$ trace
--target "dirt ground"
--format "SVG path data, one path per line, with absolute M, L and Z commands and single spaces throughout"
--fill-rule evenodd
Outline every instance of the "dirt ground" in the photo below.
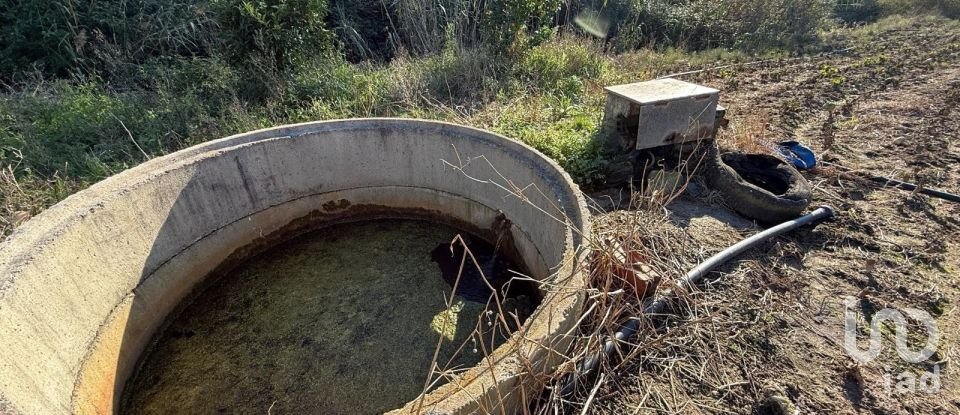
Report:
M 602 373 L 566 409 L 576 413 L 636 413 L 960 413 L 960 376 L 954 367 L 960 338 L 960 204 L 873 184 L 835 167 L 822 167 L 804 174 L 815 188 L 814 206 L 828 204 L 837 209 L 837 219 L 814 228 L 799 230 L 756 249 L 712 275 L 706 289 L 689 297 L 685 311 L 658 330 L 645 330 L 635 341 L 638 347 L 627 361 Z M 939 20 L 893 21 L 874 27 L 830 36 L 835 52 L 814 57 L 724 68 L 683 77 L 722 89 L 721 103 L 729 108 L 730 127 L 719 138 L 721 146 L 766 151 L 766 144 L 793 138 L 812 147 L 824 159 L 848 169 L 893 177 L 954 193 L 960 192 L 960 26 Z M 645 251 L 657 257 L 651 264 L 663 275 L 674 279 L 703 259 L 760 228 L 726 209 L 714 194 L 690 191 L 663 209 L 610 209 L 610 205 L 628 205 L 624 192 L 612 189 L 594 195 L 602 209 L 595 218 L 599 234 L 634 234 Z M 845 302 L 854 297 L 860 350 L 866 350 L 870 331 L 867 317 L 884 308 L 922 310 L 935 318 L 939 333 L 937 353 L 922 363 L 909 363 L 897 356 L 893 324 L 881 325 L 883 352 L 873 361 L 859 363 L 844 349 Z M 917 351 L 928 339 L 918 320 L 909 319 L 909 346 Z

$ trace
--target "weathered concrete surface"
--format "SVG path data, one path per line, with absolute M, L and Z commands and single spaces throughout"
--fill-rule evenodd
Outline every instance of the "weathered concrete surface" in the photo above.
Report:
M 715 134 L 717 108 L 719 99 L 719 91 L 714 89 L 670 78 L 606 87 L 606 104 L 603 123 L 608 148 L 618 154 L 629 152 L 634 149 L 646 149 L 692 141 L 697 141 L 711 137 Z M 632 134 L 624 136 L 624 129 Z
M 582 304 L 585 273 L 575 267 L 590 227 L 582 198 L 568 177 L 551 161 L 526 146 L 481 130 L 435 122 L 389 119 L 366 119 L 299 124 L 243 134 L 203 144 L 147 163 L 110 178 L 61 202 L 21 227 L 0 245 L 0 413 L 48 414 L 57 413 L 105 414 L 114 412 L 123 387 L 144 348 L 170 312 L 215 269 L 238 259 L 253 245 L 276 238 L 277 232 L 295 234 L 327 220 L 391 208 L 442 216 L 481 228 L 490 227 L 500 211 L 512 222 L 511 231 L 522 259 L 537 279 L 548 279 L 564 288 L 547 290 L 545 300 L 520 332 L 481 365 L 400 411 L 432 411 L 436 413 L 492 412 L 506 404 L 509 413 L 519 402 L 536 396 L 538 374 L 552 369 L 569 343 Z

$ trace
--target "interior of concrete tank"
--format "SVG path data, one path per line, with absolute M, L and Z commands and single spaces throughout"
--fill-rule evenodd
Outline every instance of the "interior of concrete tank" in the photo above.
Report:
M 125 390 L 121 414 L 210 413 L 379 413 L 395 408 L 473 366 L 502 343 L 535 308 L 537 295 L 529 283 L 510 279 L 524 274 L 524 269 L 478 237 L 438 223 L 406 219 L 384 219 L 327 226 L 278 245 L 215 277 L 214 281 L 190 297 L 155 339 Z M 455 284 L 458 295 L 451 296 Z

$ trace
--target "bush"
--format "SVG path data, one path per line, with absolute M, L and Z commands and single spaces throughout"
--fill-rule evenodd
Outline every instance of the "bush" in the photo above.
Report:
M 49 0 L 10 0 L 0 4 L 0 72 L 7 77 L 36 68 L 45 73 L 63 75 L 79 70 L 92 71 L 112 71 L 119 65 L 141 63 L 156 56 L 187 56 L 208 54 L 216 42 L 216 25 L 205 3 L 199 0 L 129 0 L 124 2 L 110 1 Z
M 137 67 L 135 73 L 131 74 L 130 84 L 138 85 L 142 89 L 178 96 L 196 96 L 208 107 L 225 107 L 237 101 L 236 87 L 241 81 L 242 74 L 235 68 L 218 56 L 208 58 L 177 58 L 155 59 Z
M 579 42 L 571 38 L 564 38 L 555 40 L 533 48 L 523 56 L 518 66 L 517 75 L 532 88 L 551 93 L 572 96 L 582 94 L 582 88 L 576 88 L 585 80 L 598 80 L 606 70 L 607 62 L 598 48 L 594 47 L 585 41 Z
M 848 23 L 867 22 L 875 20 L 879 15 L 881 9 L 877 0 L 837 0 L 834 9 L 834 14 L 843 21 Z
M 341 58 L 332 58 L 321 58 L 297 67 L 290 88 L 287 104 L 294 112 L 291 116 L 296 121 L 336 118 L 365 117 L 376 116 L 392 103 L 389 81 L 384 70 L 376 70 L 369 66 L 353 65 Z M 297 108 L 307 108 L 302 111 Z
M 455 0 L 399 0 L 393 3 L 394 7 L 397 35 L 404 48 L 416 55 L 440 53 L 451 41 L 466 47 L 475 46 L 479 40 L 478 23 L 483 15 L 482 2 Z
M 846 22 L 857 23 L 874 21 L 880 17 L 898 14 L 904 15 L 937 14 L 956 19 L 960 17 L 960 0 L 836 0 L 834 12 L 837 17 Z
M 445 0 L 401 0 L 394 3 L 399 34 L 404 46 L 417 55 L 439 53 L 449 47 L 464 47 L 470 49 L 480 46 L 488 49 L 487 53 L 504 57 L 515 58 L 528 48 L 548 39 L 552 34 L 554 18 L 561 4 L 561 0 L 493 0 L 481 1 Z
M 168 89 L 165 85 L 174 83 L 168 81 L 158 82 L 158 90 L 121 92 L 107 90 L 96 81 L 77 83 L 58 81 L 36 93 L 25 93 L 4 96 L 1 107 L 9 122 L 6 130 L 0 130 L 0 147 L 4 151 L 0 165 L 13 164 L 45 176 L 59 172 L 69 177 L 79 177 L 94 180 L 102 178 L 139 163 L 147 158 L 173 151 L 188 145 L 219 137 L 226 132 L 237 130 L 231 124 L 234 118 L 230 102 L 206 96 L 205 92 L 223 89 L 214 76 L 213 83 L 203 87 L 204 81 L 188 84 L 177 89 Z
M 774 0 L 768 1 L 746 0 L 733 0 L 720 2 L 709 0 L 654 0 L 639 2 L 621 0 L 620 4 L 612 4 L 610 11 L 625 10 L 615 24 L 616 47 L 622 51 L 655 44 L 683 45 L 693 49 L 705 49 L 717 47 L 736 47 L 749 50 L 757 50 L 771 48 L 800 48 L 816 40 L 820 30 L 829 23 L 829 8 L 822 0 Z
M 480 33 L 483 44 L 492 49 L 494 53 L 503 54 L 514 58 L 531 46 L 535 46 L 552 36 L 552 25 L 555 13 L 559 10 L 561 2 L 557 0 L 486 0 L 480 27 Z
M 213 4 L 225 43 L 225 54 L 230 62 L 246 71 L 245 82 L 239 86 L 241 96 L 253 101 L 282 96 L 289 68 L 309 60 L 318 55 L 332 53 L 333 36 L 326 28 L 327 0 L 213 0 Z
M 470 105 L 475 106 L 487 101 L 510 84 L 498 64 L 493 63 L 496 59 L 488 53 L 486 48 L 464 46 L 454 41 L 448 41 L 441 52 L 417 58 L 411 58 L 406 55 L 400 55 L 387 67 L 383 69 L 386 94 L 390 100 L 407 104 L 434 106 L 438 103 L 454 106 Z
M 51 176 L 57 171 L 95 178 L 105 177 L 111 173 L 111 164 L 119 168 L 125 167 L 125 162 L 143 158 L 137 156 L 137 150 L 126 137 L 119 122 L 132 108 L 116 97 L 107 95 L 91 84 L 75 86 L 60 81 L 54 87 L 50 96 L 26 96 L 20 97 L 17 107 L 12 109 L 18 122 L 13 123 L 12 137 L 4 144 L 5 148 L 16 151 L 23 156 L 22 167 Z
M 598 133 L 598 118 L 576 106 L 561 108 L 552 108 L 551 100 L 531 99 L 518 103 L 513 107 L 504 109 L 498 118 L 493 130 L 506 136 L 526 143 L 554 160 L 582 186 L 589 187 L 602 182 L 606 165 L 602 141 L 595 138 Z
M 885 15 L 898 14 L 917 14 L 938 13 L 950 18 L 956 19 L 960 18 L 960 0 L 877 0 L 881 13 Z
M 372 5 L 368 2 L 355 2 L 351 0 L 332 0 L 327 25 L 336 37 L 343 50 L 345 56 L 348 61 L 355 63 L 367 60 L 381 62 L 386 61 L 393 57 L 396 49 L 399 45 L 392 29 L 394 17 L 393 8 L 386 3 Z
M 330 50 L 334 38 L 325 26 L 328 11 L 326 0 L 214 0 L 212 4 L 217 12 L 217 17 L 222 30 L 221 35 L 226 41 L 226 51 L 229 57 L 238 63 L 257 60 L 282 72 L 291 65 L 303 60 L 307 57 Z
M 728 22 L 735 27 L 736 46 L 750 50 L 759 50 L 767 48 L 800 49 L 817 42 L 821 30 L 828 24 L 830 13 L 828 5 L 822 0 L 772 0 L 760 2 L 742 1 L 732 3 L 736 5 L 727 13 Z
M 64 76 L 79 72 L 82 77 L 94 74 L 105 79 L 123 82 L 136 75 L 137 66 L 159 58 L 225 56 L 230 63 L 244 69 L 246 83 L 237 84 L 243 96 L 255 98 L 278 95 L 282 88 L 287 69 L 299 61 L 310 59 L 314 54 L 335 52 L 333 35 L 326 29 L 327 0 L 112 0 L 92 1 L 70 0 L 11 0 L 0 5 L 0 71 L 8 78 L 37 68 L 44 74 Z

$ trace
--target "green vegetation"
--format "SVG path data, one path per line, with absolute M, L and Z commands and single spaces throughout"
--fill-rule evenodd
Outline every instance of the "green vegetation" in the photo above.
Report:
M 871 21 L 884 16 L 899 14 L 939 14 L 951 18 L 960 18 L 960 0 L 836 0 L 835 14 L 844 21 L 857 22 Z
M 655 43 L 679 44 L 698 49 L 717 47 L 733 47 L 754 51 L 773 48 L 801 49 L 816 39 L 819 31 L 829 25 L 829 8 L 827 2 L 814 0 L 726 1 L 722 2 L 707 0 L 677 1 L 667 0 L 633 1 L 621 1 L 624 20 L 616 25 L 620 32 L 617 42 L 619 47 L 629 49 Z
M 11 0 L 0 5 L 0 84 L 0 234 L 7 233 L 20 218 L 34 214 L 76 190 L 151 158 L 230 134 L 283 123 L 365 116 L 391 116 L 442 119 L 487 128 L 524 141 L 554 158 L 586 187 L 603 181 L 605 164 L 596 141 L 603 103 L 602 86 L 699 68 L 720 61 L 727 63 L 817 50 L 821 34 L 842 21 L 867 21 L 889 13 L 915 11 L 922 2 L 924 11 L 956 15 L 958 0 L 875 0 L 826 2 L 819 0 L 738 0 L 719 2 L 704 0 L 613 0 L 601 3 L 528 0 L 411 0 L 364 3 L 348 0 L 116 0 L 85 2 L 76 0 Z M 842 75 L 828 71 L 823 75 L 842 84 Z M 737 84 L 736 73 L 730 70 L 727 83 Z
M 960 0 L 876 0 L 881 14 L 889 15 L 892 14 L 910 14 L 923 13 L 934 14 L 938 13 L 950 18 L 960 18 Z

